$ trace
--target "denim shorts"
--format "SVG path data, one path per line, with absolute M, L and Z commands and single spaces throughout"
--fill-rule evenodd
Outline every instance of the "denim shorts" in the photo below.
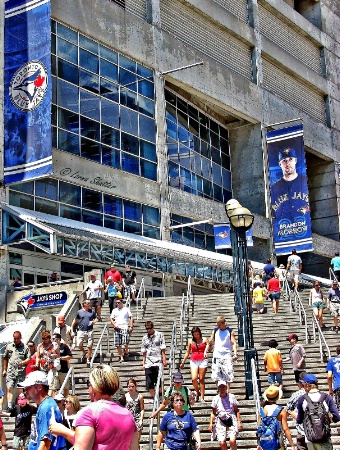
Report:
M 280 384 L 282 383 L 282 376 L 281 372 L 278 372 L 274 373 L 268 373 L 268 382 L 270 385 L 275 383 L 276 382 Z

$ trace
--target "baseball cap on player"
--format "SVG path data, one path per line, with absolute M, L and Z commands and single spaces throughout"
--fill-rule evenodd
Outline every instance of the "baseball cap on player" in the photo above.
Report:
M 292 157 L 297 158 L 296 152 L 294 148 L 290 147 L 288 147 L 279 151 L 278 158 L 279 162 L 284 159 L 287 158 Z
M 44 372 L 38 370 L 33 372 L 29 373 L 23 382 L 17 384 L 18 389 L 19 388 L 23 388 L 30 387 L 30 386 L 42 384 L 43 385 L 48 385 L 48 381 L 47 376 Z

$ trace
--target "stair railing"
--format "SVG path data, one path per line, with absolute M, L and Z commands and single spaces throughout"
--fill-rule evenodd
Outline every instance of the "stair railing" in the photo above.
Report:
M 305 309 L 298 293 L 296 289 L 295 289 L 291 292 L 293 292 L 295 307 L 298 311 L 300 324 L 304 325 L 305 327 L 305 342 L 308 343 L 308 328 L 307 315 Z
M 286 273 L 283 280 L 283 284 L 282 288 L 289 301 L 290 308 L 290 312 L 293 312 L 294 310 L 293 303 L 293 299 L 291 293 L 292 292 L 290 288 L 289 282 L 287 278 L 287 277 Z
M 169 379 L 172 380 L 172 376 L 176 368 L 176 361 L 177 341 L 177 334 L 176 323 L 177 322 L 173 321 L 170 350 L 169 359 Z
M 110 351 L 109 336 L 109 332 L 108 328 L 109 324 L 107 323 L 106 323 L 103 329 L 98 342 L 92 356 L 90 363 L 90 367 L 92 368 L 94 360 L 99 350 L 100 356 L 100 361 L 102 361 L 102 343 L 104 335 L 106 335 L 107 341 L 107 352 L 109 355 Z
M 163 365 L 164 364 L 160 363 L 156 386 L 155 389 L 155 395 L 153 401 L 153 405 L 152 414 L 154 414 L 157 409 L 158 409 L 160 401 L 160 397 L 159 392 L 161 386 L 162 390 L 162 396 L 164 388 L 163 383 Z M 149 433 L 149 450 L 153 450 L 153 430 L 154 418 L 150 418 Z M 158 414 L 157 417 L 157 431 L 159 427 L 160 418 L 160 414 Z
M 335 280 L 339 281 L 336 276 L 332 268 L 329 268 L 329 276 L 331 281 Z
M 319 343 L 320 355 L 320 361 L 324 363 L 324 356 L 327 351 L 328 357 L 328 361 L 331 357 L 331 353 L 328 345 L 324 335 L 317 319 L 313 311 L 312 321 L 313 335 L 313 339 L 315 343 L 316 341 L 316 334 L 318 334 Z M 323 347 L 324 345 L 325 349 L 324 351 Z M 317 331 L 319 333 L 316 333 L 316 329 Z
M 182 297 L 180 315 L 180 321 L 179 325 L 180 329 L 180 352 L 183 347 L 184 331 L 184 327 L 185 309 L 185 296 L 183 292 Z
M 59 390 L 59 394 L 63 394 L 66 384 L 70 377 L 71 377 L 71 391 L 74 396 L 75 392 L 75 385 L 74 372 L 74 368 L 72 367 L 70 367 L 62 384 Z
M 139 317 L 139 311 L 143 312 L 143 309 L 145 312 L 146 302 L 144 306 L 142 305 L 143 301 L 143 298 L 145 301 L 145 287 L 144 276 L 141 281 L 140 285 L 136 299 L 136 318 L 138 321 Z M 126 306 L 130 306 L 130 302 L 129 301 L 129 305 Z M 142 312 L 142 318 L 144 314 Z
M 256 422 L 260 412 L 260 393 L 258 387 L 259 381 L 258 383 L 257 374 L 256 363 L 253 357 L 251 360 L 252 384 L 253 386 L 253 397 L 255 402 L 256 414 Z
M 188 342 L 189 338 L 189 334 L 190 316 L 189 318 L 190 313 L 191 299 L 192 298 L 191 291 L 191 277 L 189 274 L 188 279 L 187 285 L 186 304 L 185 312 L 186 316 L 186 343 Z M 183 345 L 181 342 L 180 357 L 182 357 Z

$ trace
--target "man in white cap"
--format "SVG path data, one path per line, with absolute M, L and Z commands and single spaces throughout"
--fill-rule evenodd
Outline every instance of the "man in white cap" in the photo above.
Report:
M 49 431 L 49 426 L 51 421 L 54 422 L 62 423 L 62 416 L 55 400 L 48 396 L 49 385 L 48 384 L 47 375 L 41 371 L 38 370 L 30 373 L 23 382 L 18 384 L 17 387 L 24 390 L 25 395 L 30 401 L 35 402 L 38 406 L 37 412 L 34 424 L 31 431 L 30 440 L 28 450 L 57 450 L 66 448 L 65 438 L 61 436 L 54 436 Z
M 102 321 L 101 316 L 101 311 L 102 301 L 101 294 L 104 290 L 103 283 L 102 285 L 101 281 L 96 279 L 96 274 L 91 272 L 90 277 L 90 282 L 86 285 L 84 289 L 77 297 L 79 297 L 86 293 L 86 298 L 90 301 L 91 305 L 91 309 L 95 311 L 97 315 L 98 321 Z

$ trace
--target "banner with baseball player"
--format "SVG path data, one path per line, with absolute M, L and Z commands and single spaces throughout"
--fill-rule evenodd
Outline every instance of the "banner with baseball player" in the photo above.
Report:
M 214 224 L 214 229 L 215 249 L 220 249 L 231 248 L 230 228 L 230 224 L 228 223 L 219 223 L 221 224 Z M 250 228 L 250 229 L 246 231 L 246 236 L 247 246 L 253 246 L 252 228 Z
M 303 125 L 299 124 L 281 129 L 267 132 L 267 139 L 271 208 L 274 246 L 276 254 L 289 254 L 293 248 L 300 252 L 309 251 L 313 249 L 309 198 L 303 137 Z
M 4 75 L 4 183 L 9 184 L 42 176 L 52 173 L 51 111 L 51 41 L 50 0 L 7 0 L 5 4 Z

